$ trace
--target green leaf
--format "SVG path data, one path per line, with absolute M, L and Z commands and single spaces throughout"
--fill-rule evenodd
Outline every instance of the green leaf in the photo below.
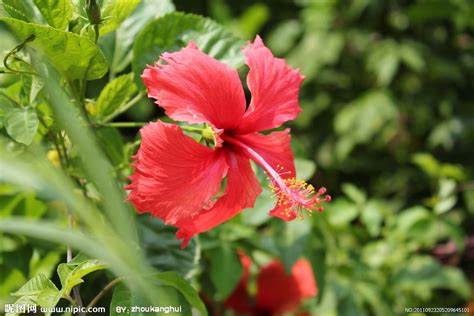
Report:
M 387 86 L 391 82 L 398 70 L 399 66 L 400 59 L 398 51 L 398 46 L 396 42 L 390 39 L 389 39 L 376 44 L 371 50 L 367 60 L 367 65 L 368 69 L 372 71 L 376 75 L 378 83 L 383 86 Z
M 354 185 L 350 183 L 346 183 L 342 184 L 342 190 L 345 194 L 348 197 L 354 202 L 358 204 L 358 205 L 363 204 L 366 200 L 366 193 L 361 190 Z
M 130 310 L 132 305 L 132 297 L 129 289 L 124 284 L 120 283 L 115 286 L 113 293 L 112 298 L 110 305 L 110 316 L 116 316 L 126 314 L 130 314 Z M 136 313 L 135 316 L 141 315 L 141 313 Z
M 432 257 L 419 255 L 413 257 L 402 266 L 400 270 L 390 282 L 397 288 L 409 292 L 423 300 L 429 300 L 432 296 L 434 289 L 448 289 L 453 291 L 466 300 L 470 294 L 470 286 L 468 281 L 459 268 L 449 267 L 444 267 Z
M 381 231 L 381 227 L 383 219 L 383 208 L 384 204 L 382 201 L 374 200 L 370 200 L 363 208 L 361 212 L 361 220 L 365 225 L 371 237 L 375 237 L 379 235 Z
M 120 76 L 114 79 L 107 84 L 100 94 L 96 104 L 96 115 L 100 121 L 107 121 L 109 117 L 113 117 L 115 113 L 120 113 L 122 108 L 132 96 L 136 91 L 136 87 L 133 81 L 133 73 Z
M 104 35 L 109 32 L 113 31 L 118 28 L 121 22 L 133 11 L 140 1 L 141 0 L 104 0 L 102 4 L 101 10 L 103 23 L 100 26 L 100 35 Z
M 45 54 L 56 65 L 63 75 L 71 79 L 80 79 L 85 78 L 89 80 L 101 78 L 107 71 L 107 66 L 105 58 L 98 47 L 88 39 L 73 33 L 63 31 L 51 27 L 27 23 L 15 19 L 7 18 L 0 18 L 0 22 L 3 22 L 17 37 L 22 42 L 34 35 L 34 39 L 26 44 Z
M 204 304 L 195 290 L 189 283 L 175 272 L 163 272 L 155 275 L 155 278 L 161 282 L 162 284 L 170 286 L 175 288 L 183 295 L 185 299 L 203 315 L 207 315 L 207 311 Z
M 345 226 L 357 217 L 359 213 L 359 210 L 356 204 L 353 203 L 344 198 L 338 198 L 327 205 L 325 213 L 330 223 L 335 226 Z
M 34 22 L 34 11 L 32 10 L 33 6 L 28 3 L 28 1 L 22 0 L 2 0 L 1 3 L 4 9 L 10 17 L 27 22 Z
M 464 204 L 465 202 L 466 207 L 470 214 L 474 214 L 474 190 L 470 189 L 463 192 L 463 194 Z
M 178 13 L 170 13 L 149 23 L 145 27 L 139 34 L 134 42 L 132 66 L 135 76 L 136 83 L 141 87 L 143 86 L 140 77 L 147 64 L 152 64 L 157 61 L 163 52 L 170 52 L 178 50 L 189 42 L 194 41 L 199 48 L 208 54 L 233 67 L 240 66 L 243 62 L 243 56 L 241 49 L 245 43 L 223 27 L 217 23 L 209 19 L 197 15 Z
M 338 158 L 345 158 L 351 152 L 353 144 L 362 144 L 371 142 L 374 137 L 382 143 L 388 142 L 397 131 L 397 127 L 398 111 L 389 94 L 381 90 L 375 90 L 364 94 L 351 102 L 341 110 L 337 112 L 334 122 L 335 132 L 341 136 L 340 146 L 344 145 L 346 148 L 343 155 Z
M 57 290 L 57 289 L 53 282 L 50 281 L 45 275 L 41 273 L 31 279 L 26 283 L 17 291 L 10 294 L 17 297 L 26 296 L 35 296 L 42 292 L 43 290 L 48 289 Z
M 129 289 L 126 285 L 121 283 L 116 286 L 114 290 L 110 306 L 110 316 L 130 315 L 139 316 L 143 316 L 152 314 L 152 311 L 144 312 L 138 310 L 134 310 L 134 306 L 142 307 L 149 306 L 143 299 L 134 292 Z M 156 310 L 153 314 L 158 315 L 171 313 L 171 315 L 181 315 L 190 316 L 193 314 L 181 292 L 174 287 L 166 286 L 158 286 L 158 294 L 154 300 L 152 305 L 156 308 L 161 308 L 161 310 Z M 207 315 L 205 308 L 201 315 Z
M 106 266 L 96 259 L 91 259 L 83 262 L 79 264 L 73 264 L 63 263 L 58 266 L 58 274 L 60 278 L 62 286 L 61 292 L 63 297 L 68 296 L 73 287 L 83 282 L 84 282 L 83 277 L 95 271 L 105 269 Z
M 56 287 L 53 282 L 48 279 L 44 274 L 41 273 L 36 276 L 23 285 L 19 290 L 10 295 L 20 297 L 20 298 L 17 302 L 26 300 L 23 298 L 27 298 L 27 300 L 31 300 L 42 307 L 50 308 L 55 306 L 58 302 L 60 298 L 60 291 Z
M 99 44 L 103 51 L 109 62 L 111 72 L 118 73 L 124 70 L 130 63 L 132 59 L 132 49 L 133 43 L 137 35 L 150 20 L 157 18 L 167 13 L 173 12 L 175 9 L 171 0 L 162 0 L 158 1 L 154 0 L 142 0 L 132 13 L 128 16 L 114 33 L 110 33 L 99 39 Z
M 261 194 L 257 198 L 255 202 L 254 207 L 246 209 L 242 212 L 242 219 L 244 223 L 249 225 L 256 226 L 260 225 L 266 222 L 272 218 L 267 213 L 274 208 L 274 200 L 271 192 L 268 188 L 264 187 Z
M 438 161 L 431 154 L 427 153 L 417 153 L 412 156 L 412 162 L 418 166 L 421 169 L 428 175 L 435 178 L 439 176 L 439 174 L 441 167 Z
M 95 131 L 101 144 L 110 161 L 111 161 L 113 165 L 117 166 L 124 162 L 124 160 L 128 160 L 128 156 L 125 157 L 123 146 L 124 147 L 123 139 L 121 133 L 115 128 L 108 127 L 104 128 L 99 128 Z
M 176 231 L 173 227 L 167 226 L 161 221 L 155 217 L 141 216 L 138 219 L 139 227 L 138 231 L 140 236 L 141 245 L 145 252 L 149 263 L 159 271 L 174 271 L 187 278 L 194 274 L 198 258 L 200 257 L 200 250 L 193 238 L 185 249 L 180 249 L 181 240 L 176 239 L 175 235 Z
M 65 30 L 67 28 L 69 21 L 72 17 L 73 9 L 72 0 L 33 0 L 33 1 L 49 25 L 53 27 L 61 30 Z
M 4 123 L 8 134 L 11 138 L 20 143 L 27 145 L 31 144 L 36 133 L 38 128 L 39 122 L 37 115 L 35 110 L 31 108 L 17 108 L 12 110 L 6 114 Z
M 228 297 L 236 287 L 243 273 L 243 269 L 238 255 L 236 250 L 228 245 L 224 244 L 210 251 L 210 278 L 216 290 L 216 297 L 218 300 L 222 300 Z
M 281 259 L 287 272 L 289 274 L 295 262 L 302 256 L 311 232 L 311 225 L 309 221 L 305 220 L 300 221 L 298 220 L 288 222 L 279 222 L 280 228 L 277 234 L 277 248 Z
M 297 178 L 302 180 L 306 180 L 310 179 L 313 175 L 316 169 L 316 165 L 314 161 L 306 159 L 298 158 L 296 158 L 295 161 L 296 174 Z

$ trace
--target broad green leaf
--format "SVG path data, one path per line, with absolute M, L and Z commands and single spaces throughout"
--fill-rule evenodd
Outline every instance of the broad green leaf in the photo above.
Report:
M 283 262 L 286 272 L 289 274 L 294 264 L 303 254 L 308 240 L 310 236 L 311 228 L 310 220 L 295 220 L 290 222 L 279 222 L 279 228 L 276 235 L 277 247 L 282 262 Z
M 61 30 L 65 30 L 68 25 L 69 21 L 72 17 L 73 9 L 72 0 L 33 0 L 33 1 L 49 25 L 53 27 Z
M 150 306 L 139 296 L 128 288 L 123 284 L 118 284 L 114 290 L 110 306 L 110 316 L 129 315 L 139 316 L 152 315 L 150 314 L 159 315 L 166 314 L 192 316 L 192 312 L 181 292 L 174 287 L 166 286 L 158 286 L 157 296 L 153 300 L 152 305 L 156 308 L 155 312 L 151 311 L 140 311 L 140 307 L 144 308 Z M 203 315 L 207 315 L 204 309 Z
M 17 291 L 10 295 L 18 297 L 25 296 L 36 296 L 46 289 L 54 290 L 58 291 L 54 283 L 49 280 L 44 274 L 39 274 L 31 279 L 26 283 Z
M 112 299 L 110 305 L 110 316 L 117 316 L 125 314 L 130 316 L 131 310 L 131 306 L 133 306 L 135 302 L 132 302 L 133 298 L 131 292 L 124 284 L 120 283 L 120 284 L 116 285 L 113 292 Z M 135 316 L 140 316 L 145 315 L 145 313 L 134 313 Z
M 96 259 L 91 259 L 78 264 L 79 265 L 73 264 L 63 263 L 58 266 L 58 274 L 60 277 L 61 283 L 63 287 L 61 290 L 62 296 L 68 296 L 73 287 L 83 282 L 84 282 L 83 277 L 95 271 L 105 269 L 105 265 Z
M 445 267 L 430 256 L 425 256 L 419 255 L 413 257 L 403 265 L 390 283 L 400 290 L 407 291 L 423 300 L 428 300 L 432 297 L 434 289 L 450 289 L 466 300 L 469 296 L 471 291 L 469 283 L 459 268 L 451 267 Z
M 136 91 L 136 87 L 133 81 L 133 73 L 120 76 L 114 79 L 107 84 L 100 94 L 96 104 L 96 115 L 100 121 L 106 121 L 110 118 L 114 116 L 115 113 L 120 113 L 123 107 Z
M 35 110 L 31 108 L 16 108 L 7 113 L 4 120 L 6 129 L 9 136 L 16 141 L 23 144 L 27 145 L 31 144 L 36 133 L 38 128 L 39 122 L 38 117 Z
M 302 180 L 306 180 L 310 179 L 313 175 L 316 169 L 316 164 L 311 160 L 299 158 L 296 158 L 295 161 L 296 174 L 297 178 Z
M 243 271 L 239 256 L 237 253 L 236 249 L 226 244 L 225 244 L 213 249 L 209 253 L 211 262 L 210 263 L 210 278 L 216 290 L 216 295 L 217 299 L 222 300 L 228 297 L 236 287 L 242 275 Z
M 338 158 L 345 159 L 352 149 L 355 144 L 363 144 L 371 142 L 374 138 L 380 142 L 387 143 L 397 131 L 398 110 L 389 94 L 384 91 L 378 90 L 368 92 L 357 98 L 345 106 L 342 110 L 338 111 L 334 121 L 334 130 L 342 137 L 338 144 L 340 146 L 344 145 L 346 148 Z
M 197 15 L 178 13 L 170 13 L 147 24 L 139 34 L 134 43 L 132 65 L 137 85 L 142 86 L 140 76 L 147 64 L 151 64 L 155 63 L 163 52 L 169 52 L 176 51 L 183 47 L 190 41 L 194 41 L 198 47 L 206 53 L 233 67 L 237 67 L 243 64 L 243 56 L 241 49 L 245 43 L 228 31 L 222 26 L 211 20 Z
M 125 160 L 128 161 L 129 156 L 125 156 L 124 149 L 124 144 L 122 136 L 118 130 L 114 128 L 109 127 L 101 128 L 96 129 L 96 132 L 98 139 L 110 161 L 111 161 L 113 165 L 117 166 L 124 162 Z
M 342 190 L 345 194 L 348 197 L 354 202 L 358 204 L 358 205 L 363 204 L 366 200 L 366 194 L 362 190 L 358 188 L 354 185 L 350 183 L 345 183 L 343 184 L 342 185 Z
M 196 267 L 197 261 L 200 256 L 200 250 L 193 238 L 185 249 L 180 249 L 181 240 L 176 239 L 175 235 L 176 231 L 173 227 L 167 226 L 156 217 L 144 216 L 138 218 L 139 227 L 138 231 L 140 236 L 141 244 L 146 254 L 149 264 L 161 271 L 174 271 L 187 278 L 193 275 L 196 271 Z
M 184 279 L 175 272 L 163 272 L 155 275 L 154 277 L 163 284 L 173 287 L 179 291 L 189 303 L 199 311 L 203 316 L 208 314 L 205 306 L 194 288 Z
M 411 160 L 415 164 L 421 169 L 428 175 L 432 177 L 438 177 L 441 167 L 439 163 L 436 159 L 435 157 L 428 153 L 417 153 L 413 155 Z
M 381 227 L 383 219 L 383 209 L 384 205 L 383 201 L 375 200 L 371 200 L 362 207 L 361 213 L 361 220 L 365 225 L 371 237 L 375 237 L 379 235 L 381 230 Z
M 470 214 L 474 214 L 474 190 L 472 189 L 470 189 L 463 192 L 463 194 L 464 204 L 465 202 L 466 207 Z
M 34 15 L 33 7 L 28 2 L 30 1 L 22 0 L 2 0 L 1 3 L 5 11 L 10 17 L 27 22 L 34 22 Z
M 368 302 L 375 315 L 396 315 L 391 307 L 387 305 L 386 301 L 383 298 L 377 286 L 369 283 L 363 282 L 357 282 L 354 287 L 357 292 L 363 297 L 366 302 Z
M 167 13 L 173 12 L 175 9 L 171 0 L 162 0 L 158 1 L 154 0 L 142 0 L 137 6 L 133 12 L 124 20 L 120 26 L 114 33 L 110 33 L 99 39 L 99 44 L 101 47 L 109 62 L 111 72 L 116 73 L 123 71 L 127 65 L 129 65 L 132 59 L 132 47 L 137 35 L 149 21 L 157 18 Z
M 343 226 L 348 224 L 358 216 L 359 212 L 357 205 L 344 198 L 338 198 L 327 205 L 324 213 L 326 214 L 330 223 L 335 226 Z
M 27 45 L 42 52 L 56 65 L 63 75 L 71 79 L 80 79 L 85 78 L 89 80 L 101 78 L 107 71 L 107 66 L 105 58 L 98 47 L 94 43 L 87 39 L 76 34 L 60 30 L 47 26 L 32 24 L 9 18 L 0 18 L 0 22 L 3 22 L 17 37 L 19 41 L 23 41 L 34 36 L 33 40 L 29 41 Z
M 101 14 L 101 18 L 103 21 L 100 26 L 100 35 L 104 35 L 109 32 L 113 31 L 118 28 L 120 24 L 135 8 L 139 4 L 140 0 L 104 0 L 102 3 Z
M 395 41 L 391 40 L 385 40 L 378 43 L 373 47 L 368 56 L 367 63 L 367 68 L 375 74 L 377 78 L 377 82 L 382 86 L 388 85 L 392 80 L 397 72 L 399 67 L 400 59 L 398 51 L 398 45 Z
M 274 207 L 274 200 L 271 192 L 268 188 L 264 187 L 261 194 L 257 198 L 255 202 L 254 207 L 246 209 L 242 212 L 242 219 L 244 223 L 249 225 L 256 226 L 260 225 L 266 222 L 272 218 L 268 214 Z

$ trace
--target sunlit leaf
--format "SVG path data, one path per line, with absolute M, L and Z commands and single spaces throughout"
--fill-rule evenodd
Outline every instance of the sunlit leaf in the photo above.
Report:
M 73 33 L 63 31 L 52 27 L 26 23 L 15 19 L 7 18 L 0 18 L 0 22 L 6 25 L 16 36 L 21 42 L 30 39 L 28 45 L 46 54 L 61 71 L 66 76 L 71 79 L 80 79 L 84 77 L 88 79 L 96 79 L 102 77 L 107 71 L 107 65 L 104 57 L 100 50 L 94 43 L 83 37 Z
M 142 86 L 140 76 L 147 64 L 151 65 L 155 63 L 163 52 L 170 52 L 178 50 L 189 42 L 194 41 L 199 48 L 210 55 L 233 67 L 240 66 L 243 62 L 243 56 L 241 49 L 245 43 L 217 23 L 209 19 L 197 15 L 178 13 L 170 13 L 149 23 L 144 27 L 135 40 L 133 50 L 133 59 L 132 64 L 137 85 Z
M 33 0 L 33 1 L 49 25 L 58 29 L 63 30 L 66 28 L 72 16 L 73 8 L 72 1 L 68 0 Z
M 9 136 L 13 138 L 17 142 L 27 145 L 31 144 L 38 128 L 39 120 L 37 114 L 35 110 L 31 108 L 17 108 L 8 112 L 5 117 L 5 127 Z

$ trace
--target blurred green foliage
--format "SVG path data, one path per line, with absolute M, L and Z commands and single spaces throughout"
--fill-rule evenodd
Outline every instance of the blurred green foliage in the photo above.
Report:
M 102 288 L 119 277 L 120 284 L 97 305 L 110 307 L 111 315 L 117 306 L 182 304 L 185 316 L 205 309 L 196 291 L 202 294 L 210 311 L 233 315 L 221 305 L 240 280 L 242 269 L 236 250 L 244 250 L 259 267 L 278 257 L 289 271 L 299 257 L 306 257 L 313 265 L 320 293 L 300 308 L 314 315 L 402 315 L 405 307 L 464 307 L 472 300 L 474 236 L 474 96 L 474 2 L 467 0 L 433 1 L 306 0 L 224 1 L 144 0 L 140 1 L 98 0 L 102 20 L 97 28 L 84 0 L 3 0 L 0 4 L 0 50 L 7 63 L 0 68 L 0 248 L 0 306 L 18 300 L 48 306 L 69 304 L 72 287 L 81 283 L 81 295 L 87 305 Z M 265 215 L 274 205 L 269 190 L 264 189 L 254 208 L 193 240 L 185 251 L 180 249 L 172 228 L 146 216 L 137 215 L 124 201 L 122 188 L 131 172 L 130 159 L 140 142 L 135 129 L 141 122 L 167 118 L 145 97 L 146 93 L 138 77 L 146 65 L 154 62 L 163 51 L 176 51 L 192 40 L 213 56 L 246 73 L 240 48 L 259 33 L 277 57 L 283 57 L 306 76 L 299 99 L 304 112 L 291 124 L 298 177 L 327 188 L 333 198 L 324 211 L 300 221 L 286 223 Z M 66 264 L 66 245 L 80 255 Z M 263 187 L 267 185 L 264 173 L 256 170 Z M 255 279 L 250 278 L 250 292 L 255 293 Z M 70 227 L 71 212 L 75 223 Z

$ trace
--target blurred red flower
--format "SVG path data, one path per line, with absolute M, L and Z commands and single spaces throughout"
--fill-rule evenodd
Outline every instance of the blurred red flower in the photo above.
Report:
M 257 290 L 255 303 L 254 303 L 247 290 L 251 262 L 250 258 L 244 254 L 240 254 L 242 264 L 244 271 L 241 279 L 238 285 L 234 291 L 224 303 L 226 307 L 244 315 L 249 315 L 260 316 L 265 315 L 278 316 L 284 313 L 296 311 L 304 300 L 318 295 L 318 290 L 313 271 L 309 262 L 305 259 L 298 260 L 292 267 L 291 274 L 287 274 L 282 263 L 276 260 L 271 262 L 260 270 L 257 276 Z M 307 312 L 301 312 L 299 316 L 308 315 Z
M 252 94 L 252 99 L 247 109 L 243 88 L 237 71 L 200 51 L 193 43 L 175 53 L 163 53 L 159 62 L 144 71 L 142 77 L 148 90 L 148 96 L 154 98 L 171 119 L 191 124 L 200 123 L 210 124 L 216 148 L 210 148 L 195 141 L 183 133 L 178 125 L 164 123 L 160 121 L 148 124 L 141 129 L 142 144 L 134 158 L 135 173 L 130 177 L 131 183 L 125 188 L 131 191 L 128 198 L 140 213 L 147 212 L 162 219 L 166 224 L 178 227 L 177 237 L 183 240 L 183 248 L 192 236 L 210 229 L 237 215 L 242 209 L 252 207 L 261 190 L 248 159 L 258 164 L 267 174 L 271 181 L 273 191 L 279 201 L 270 214 L 288 221 L 302 215 L 303 210 L 320 211 L 322 202 L 329 200 L 329 196 L 321 197 L 325 192 L 324 188 L 316 192 L 312 186 L 295 178 L 295 168 L 288 129 L 264 135 L 257 132 L 278 127 L 287 121 L 294 119 L 301 110 L 298 104 L 298 95 L 303 76 L 296 70 L 289 67 L 283 59 L 275 58 L 259 36 L 243 50 L 250 70 L 247 79 L 247 84 Z M 221 193 L 221 182 L 227 177 L 225 191 Z

